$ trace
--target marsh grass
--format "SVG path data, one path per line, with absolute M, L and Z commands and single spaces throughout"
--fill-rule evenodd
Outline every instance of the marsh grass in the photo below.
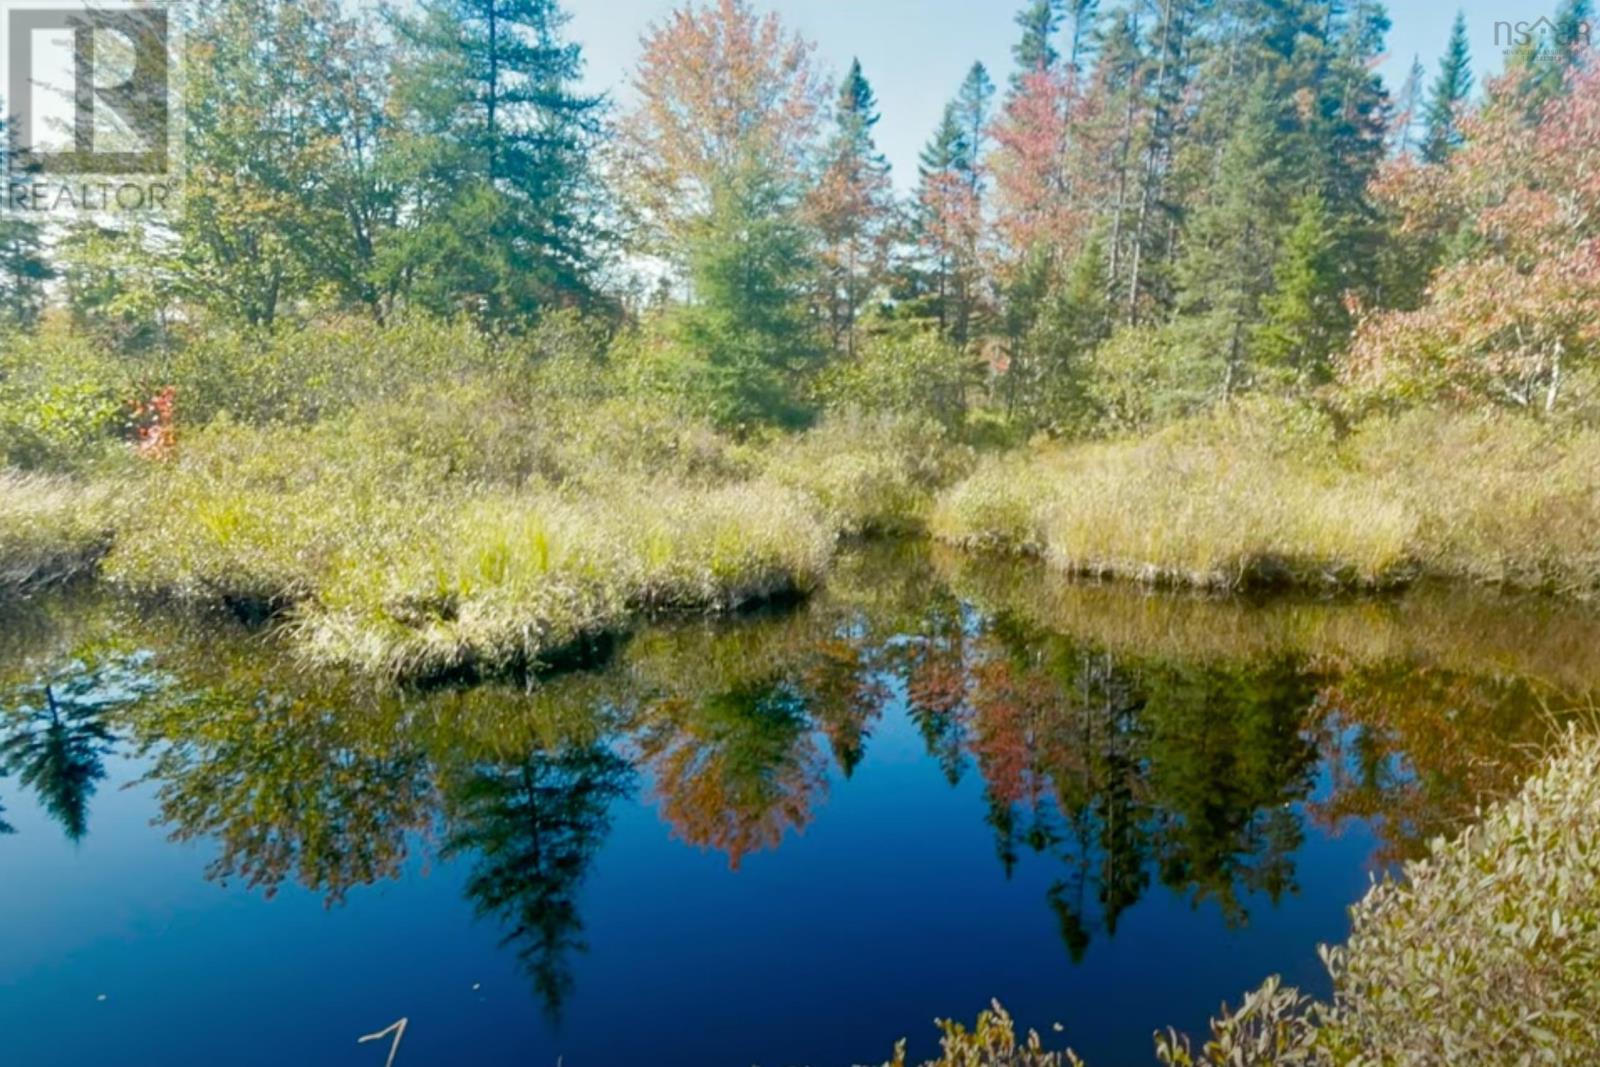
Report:
M 474 386 L 430 394 L 427 402 L 379 404 L 342 419 L 306 427 L 250 427 L 223 420 L 187 438 L 174 461 L 148 471 L 140 494 L 161 504 L 129 515 L 104 568 L 112 582 L 139 594 L 232 604 L 248 614 L 279 614 L 297 649 L 308 659 L 401 679 L 539 666 L 642 615 L 684 611 L 719 612 L 812 589 L 821 579 L 840 535 L 903 522 L 888 509 L 927 507 L 940 460 L 914 433 L 861 484 L 849 469 L 829 486 L 906 485 L 906 494 L 876 499 L 870 524 L 796 473 L 788 452 L 777 460 L 670 414 L 609 404 L 583 421 L 575 411 L 536 411 Z M 841 447 L 832 441 L 783 445 L 829 465 Z M 874 442 L 902 432 L 885 426 Z
M 1591 533 L 1600 522 L 1600 432 L 1559 428 L 1516 417 L 1425 411 L 1366 424 L 1344 439 L 1312 415 L 1242 406 L 1170 427 L 1148 438 L 1038 450 L 1031 456 L 994 459 L 940 498 L 930 526 L 937 537 L 967 547 L 1039 555 L 1067 573 L 1219 589 L 1303 587 L 1383 589 L 1435 575 L 1572 594 L 1600 591 L 1600 544 Z
M 72 479 L 0 471 L 0 594 L 13 593 L 44 583 L 66 579 L 89 569 L 109 545 L 112 521 L 113 496 L 109 489 L 93 487 Z

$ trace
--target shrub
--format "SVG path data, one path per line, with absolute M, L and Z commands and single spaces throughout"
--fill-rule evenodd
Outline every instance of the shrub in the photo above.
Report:
M 939 424 L 923 420 L 851 413 L 832 418 L 817 429 L 775 443 L 765 459 L 766 471 L 777 481 L 804 491 L 824 514 L 826 523 L 847 535 L 901 531 L 921 528 L 931 510 L 935 492 L 957 478 L 970 466 L 970 451 L 954 444 Z
M 968 393 L 980 380 L 980 363 L 969 354 L 941 337 L 937 331 L 923 324 L 892 324 L 885 332 L 865 333 L 858 353 L 850 358 L 837 359 L 823 373 L 817 389 L 821 400 L 831 410 L 855 410 L 871 415 L 892 415 L 934 421 L 953 431 L 961 425 L 966 414 Z
M 130 403 L 138 393 L 130 365 L 107 354 L 89 339 L 70 335 L 59 325 L 48 325 L 37 333 L 8 336 L 0 350 L 0 465 L 60 471 L 88 468 L 115 451 L 129 420 Z
M 502 368 L 514 355 L 494 347 L 466 321 L 453 322 L 421 316 L 402 317 L 380 326 L 359 316 L 318 319 L 306 324 L 285 323 L 263 331 L 207 324 L 196 330 L 162 361 L 160 377 L 179 391 L 187 418 L 201 425 L 224 413 L 244 422 L 305 424 L 343 413 L 365 403 L 399 398 L 422 386 L 436 386 Z

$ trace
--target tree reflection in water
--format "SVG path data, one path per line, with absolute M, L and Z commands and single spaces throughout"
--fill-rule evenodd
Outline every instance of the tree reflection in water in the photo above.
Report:
M 604 668 L 541 680 L 537 686 L 398 692 L 339 675 L 305 673 L 260 635 L 219 626 L 110 615 L 62 626 L 60 648 L 23 683 L 0 689 L 0 773 L 13 774 L 75 841 L 87 833 L 89 803 L 118 737 L 135 743 L 171 838 L 215 842 L 209 876 L 273 892 L 291 882 L 339 904 L 357 887 L 400 876 L 410 855 L 439 853 L 464 865 L 466 896 L 480 915 L 498 922 L 540 1000 L 554 1014 L 574 987 L 574 955 L 583 949 L 582 884 L 638 774 L 679 840 L 724 853 L 733 868 L 809 826 L 829 787 L 845 790 L 868 758 L 886 716 L 903 710 L 945 782 L 978 795 L 970 818 L 988 822 L 1002 871 L 1046 864 L 1046 900 L 1069 956 L 1078 960 L 1156 886 L 1240 924 L 1297 889 L 1296 861 L 1311 821 L 1326 831 L 1358 818 L 1381 835 L 1380 863 L 1406 856 L 1518 782 L 1558 719 L 1539 708 L 1581 705 L 1600 682 L 1599 621 L 1537 613 L 1525 624 L 1503 606 L 1413 599 L 1263 606 L 1069 585 L 1017 564 L 993 570 L 898 545 L 844 559 L 825 591 L 797 609 L 724 622 L 661 624 L 637 632 Z M 106 653 L 133 640 L 156 651 L 154 659 Z
M 442 855 L 466 857 L 471 866 L 465 890 L 480 916 L 496 917 L 506 930 L 502 945 L 513 947 L 547 1012 L 556 1017 L 573 985 L 569 955 L 584 949 L 578 890 L 610 827 L 610 807 L 632 789 L 633 769 L 629 763 L 598 743 L 565 745 L 555 752 L 533 751 L 515 764 L 471 766 L 456 778 L 446 775 L 443 803 L 447 833 Z
M 112 712 L 133 704 L 160 687 L 162 680 L 149 669 L 149 654 L 122 655 L 102 649 L 83 650 L 84 655 L 33 682 L 16 688 L 0 706 L 0 772 L 16 775 L 20 785 L 35 793 L 43 810 L 58 823 L 69 840 L 78 843 L 87 833 L 89 804 L 105 774 L 104 757 L 113 751 L 117 739 L 110 721 Z M 9 833 L 14 830 L 0 819 L 0 832 Z

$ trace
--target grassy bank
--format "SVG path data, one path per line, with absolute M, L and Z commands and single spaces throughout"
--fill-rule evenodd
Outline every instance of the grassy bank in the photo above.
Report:
M 19 592 L 45 583 L 67 579 L 91 568 L 110 541 L 111 523 L 111 490 L 62 478 L 23 474 L 0 469 L 0 595 Z
M 468 669 L 493 670 L 550 661 L 588 638 L 626 626 L 635 615 L 666 611 L 719 611 L 812 588 L 823 576 L 838 538 L 847 534 L 912 525 L 930 508 L 946 450 L 933 431 L 897 423 L 850 424 L 767 446 L 736 443 L 695 422 L 652 409 L 613 403 L 589 410 L 537 408 L 467 384 L 358 410 L 346 417 L 305 426 L 245 426 L 222 420 L 184 440 L 172 459 L 146 470 L 138 494 L 157 505 L 132 511 L 119 526 L 103 572 L 117 586 L 142 595 L 227 603 L 252 615 L 280 614 L 303 656 L 400 679 Z
M 1041 450 L 992 460 L 940 499 L 931 523 L 935 536 L 962 546 L 1040 555 L 1070 573 L 1224 589 L 1289 585 L 1381 589 L 1431 574 L 1584 596 L 1600 589 L 1600 546 L 1591 533 L 1600 521 L 1600 432 L 1565 429 L 1514 416 L 1423 411 L 1365 423 L 1347 437 L 1308 411 L 1247 406 L 1175 425 L 1148 438 Z
M 1200 1047 L 1173 1032 L 1156 1037 L 1156 1060 L 1171 1067 L 1350 1067 L 1360 1064 L 1588 1064 L 1600 1053 L 1600 740 L 1574 734 L 1538 777 L 1527 782 L 1517 796 L 1488 810 L 1481 823 L 1453 840 L 1435 842 L 1430 857 L 1406 865 L 1402 879 L 1384 879 L 1352 911 L 1352 934 L 1343 946 L 1322 950 L 1335 992 L 1321 1003 L 1271 979 L 1212 1025 L 1211 1038 Z M 975 1029 L 944 1023 L 943 1055 L 930 1066 L 1059 1067 L 1079 1062 L 1070 1052 L 1049 1052 L 1035 1033 L 1020 1038 L 1011 1019 L 999 1008 L 981 1016 Z M 903 1050 L 892 1063 L 904 1067 Z

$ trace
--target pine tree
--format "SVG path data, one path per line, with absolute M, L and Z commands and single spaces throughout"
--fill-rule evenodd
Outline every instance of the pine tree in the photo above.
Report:
M 1465 16 L 1458 11 L 1438 74 L 1432 86 L 1425 114 L 1426 131 L 1421 152 L 1422 159 L 1430 163 L 1441 163 L 1461 144 L 1461 137 L 1458 126 L 1458 110 L 1471 94 L 1473 79 Z
M 1262 300 L 1264 319 L 1255 338 L 1256 354 L 1262 365 L 1283 370 L 1302 382 L 1323 382 L 1329 377 L 1331 356 L 1346 340 L 1352 322 L 1343 301 L 1343 287 L 1335 226 L 1321 193 L 1313 192 L 1301 197 L 1295 209 L 1295 220 L 1277 265 L 1274 291 Z
M 965 161 L 970 183 L 975 192 L 981 193 L 982 175 L 982 162 L 987 152 L 988 133 L 996 88 L 982 62 L 976 62 L 969 70 L 953 103 L 955 114 L 960 127 L 966 157 Z
M 1081 71 L 1091 58 L 1097 43 L 1098 0 L 1066 0 L 1065 14 L 1070 23 L 1066 60 L 1069 69 L 1075 73 Z
M 1207 350 L 1222 357 L 1220 388 L 1224 396 L 1246 384 L 1252 330 L 1260 320 L 1261 300 L 1272 288 L 1273 268 L 1283 213 L 1280 185 L 1284 161 L 1284 109 L 1265 75 L 1258 77 L 1221 156 L 1213 195 L 1195 209 L 1178 272 L 1180 312 L 1197 319 Z
M 594 184 L 589 165 L 589 147 L 598 128 L 600 101 L 575 91 L 583 68 L 579 48 L 561 38 L 568 17 L 555 0 L 423 0 L 417 14 L 397 20 L 403 52 L 399 96 L 407 114 L 421 219 L 399 269 L 414 279 L 413 298 L 437 311 L 471 310 L 488 324 L 524 324 L 549 307 L 588 297 L 597 232 L 588 209 Z
M 889 165 L 874 143 L 873 130 L 879 120 L 875 95 L 858 62 L 854 60 L 842 85 L 834 112 L 834 130 L 826 151 L 824 168 L 809 205 L 821 237 L 822 303 L 835 348 L 855 354 L 856 322 L 860 307 L 881 281 L 887 265 L 888 226 L 893 210 Z
M 1014 18 L 1023 33 L 1022 39 L 1012 49 L 1018 69 L 1012 81 L 1036 70 L 1053 68 L 1061 59 L 1053 40 L 1060 27 L 1062 18 L 1061 0 L 1034 0 Z

